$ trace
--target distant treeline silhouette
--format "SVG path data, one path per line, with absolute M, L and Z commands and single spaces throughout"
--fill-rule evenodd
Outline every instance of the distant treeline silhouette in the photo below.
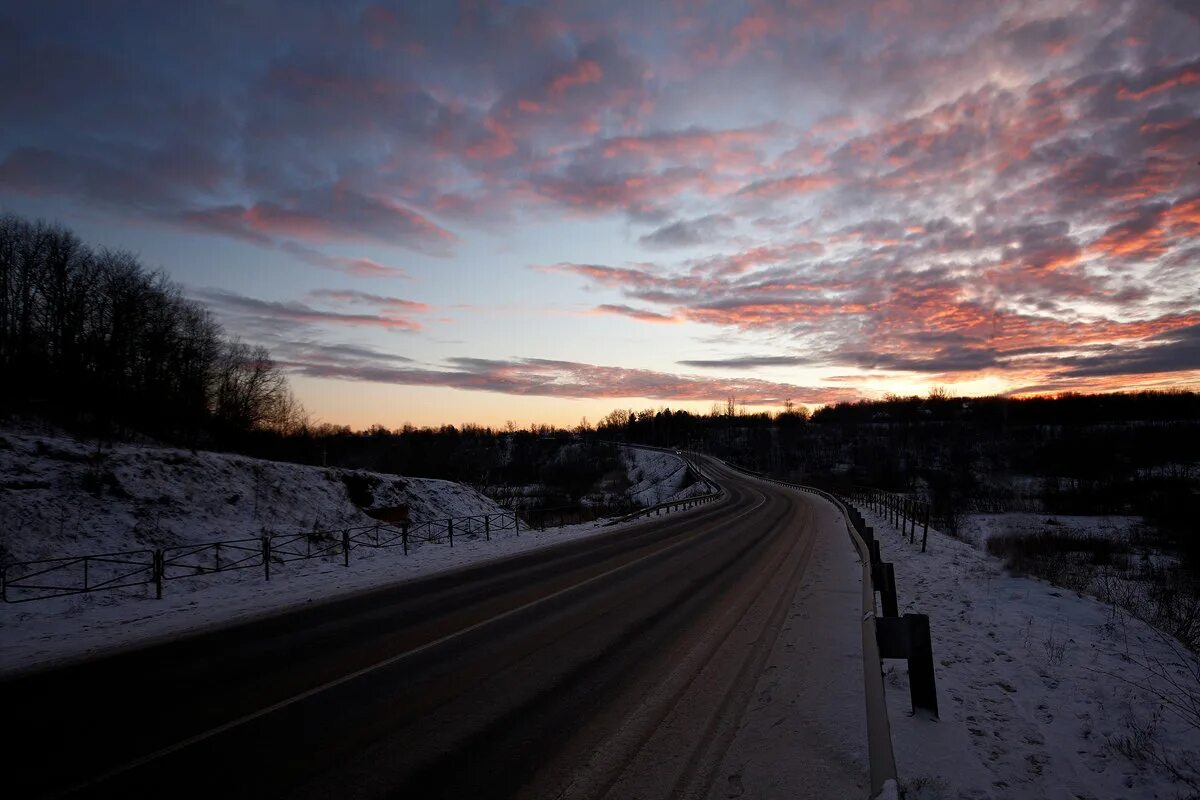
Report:
M 284 375 L 265 350 L 226 337 L 221 327 L 202 306 L 182 296 L 180 289 L 161 273 L 147 270 L 131 252 L 91 248 L 63 226 L 0 215 L 0 412 L 36 417 L 101 434 L 119 435 L 138 432 L 175 440 L 222 439 L 264 428 L 284 432 L 299 422 L 300 414 Z

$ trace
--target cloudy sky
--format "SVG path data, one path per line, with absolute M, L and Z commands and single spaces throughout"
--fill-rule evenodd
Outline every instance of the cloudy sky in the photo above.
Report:
M 93 244 L 128 249 L 167 273 L 243 338 L 264 344 L 291 370 L 297 395 L 320 420 L 353 424 L 594 420 L 615 406 L 707 408 L 730 395 L 753 407 L 923 392 L 938 384 L 960 394 L 1200 386 L 1200 2 L 909 0 L 438 2 L 43 2 L 7 3 L 0 13 L 0 209 L 63 222 Z

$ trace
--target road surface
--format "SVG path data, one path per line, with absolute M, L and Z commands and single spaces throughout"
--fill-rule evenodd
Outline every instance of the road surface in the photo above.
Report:
M 12 796 L 443 798 L 864 797 L 866 792 L 861 652 L 857 650 L 859 574 L 839 514 L 824 500 L 747 477 L 710 462 L 707 467 L 727 489 L 723 500 L 633 527 L 354 596 L 210 633 L 0 682 L 6 739 L 5 794 Z

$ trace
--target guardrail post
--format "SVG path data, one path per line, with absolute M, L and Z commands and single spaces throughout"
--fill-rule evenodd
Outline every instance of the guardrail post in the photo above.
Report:
M 344 566 L 349 567 L 349 555 L 350 551 L 349 534 L 348 529 L 344 529 L 342 532 L 342 541 L 344 560 Z
M 490 541 L 490 515 L 485 513 L 484 517 L 485 539 L 486 541 Z
M 406 522 L 402 524 L 402 535 L 403 553 L 408 556 L 409 548 L 409 524 Z
M 264 580 L 270 581 L 270 566 L 271 552 L 270 537 L 264 534 L 261 538 L 261 543 L 262 559 L 264 571 Z
M 905 614 L 904 619 L 908 622 L 909 644 L 909 670 L 910 688 L 914 713 L 921 710 L 931 713 L 934 718 L 939 717 L 928 615 L 922 614 Z
M 164 554 L 162 549 L 155 549 L 152 561 L 152 568 L 156 592 L 156 599 L 162 599 L 163 592 Z
M 449 542 L 449 546 L 452 547 L 454 546 L 454 538 L 453 519 L 448 517 L 447 522 L 447 527 Z
M 901 618 L 880 617 L 876 619 L 876 634 L 881 658 L 907 659 L 910 691 L 913 713 L 924 712 L 935 718 L 939 717 L 928 615 L 908 613 Z

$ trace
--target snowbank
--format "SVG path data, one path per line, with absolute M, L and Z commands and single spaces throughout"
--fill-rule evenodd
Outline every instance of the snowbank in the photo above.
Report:
M 880 541 L 884 560 L 894 563 L 901 611 L 925 612 L 930 617 L 941 718 L 937 723 L 911 716 L 904 663 L 886 661 L 889 706 L 899 769 L 910 798 L 976 798 L 1000 796 L 1031 798 L 1166 798 L 1193 795 L 1196 789 L 1174 779 L 1163 757 L 1194 777 L 1200 746 L 1200 660 L 1146 624 L 1092 598 L 1074 594 L 1037 579 L 1007 575 L 999 561 L 965 543 L 930 531 L 928 553 L 909 543 L 880 517 L 864 510 Z
M 66 437 L 0 432 L 0 519 L 4 519 L 0 558 L 11 561 L 169 546 L 371 524 L 360 507 L 408 505 L 413 521 L 501 512 L 499 505 L 468 487 L 447 481 L 265 461 L 236 455 L 124 444 L 98 450 L 95 444 Z

